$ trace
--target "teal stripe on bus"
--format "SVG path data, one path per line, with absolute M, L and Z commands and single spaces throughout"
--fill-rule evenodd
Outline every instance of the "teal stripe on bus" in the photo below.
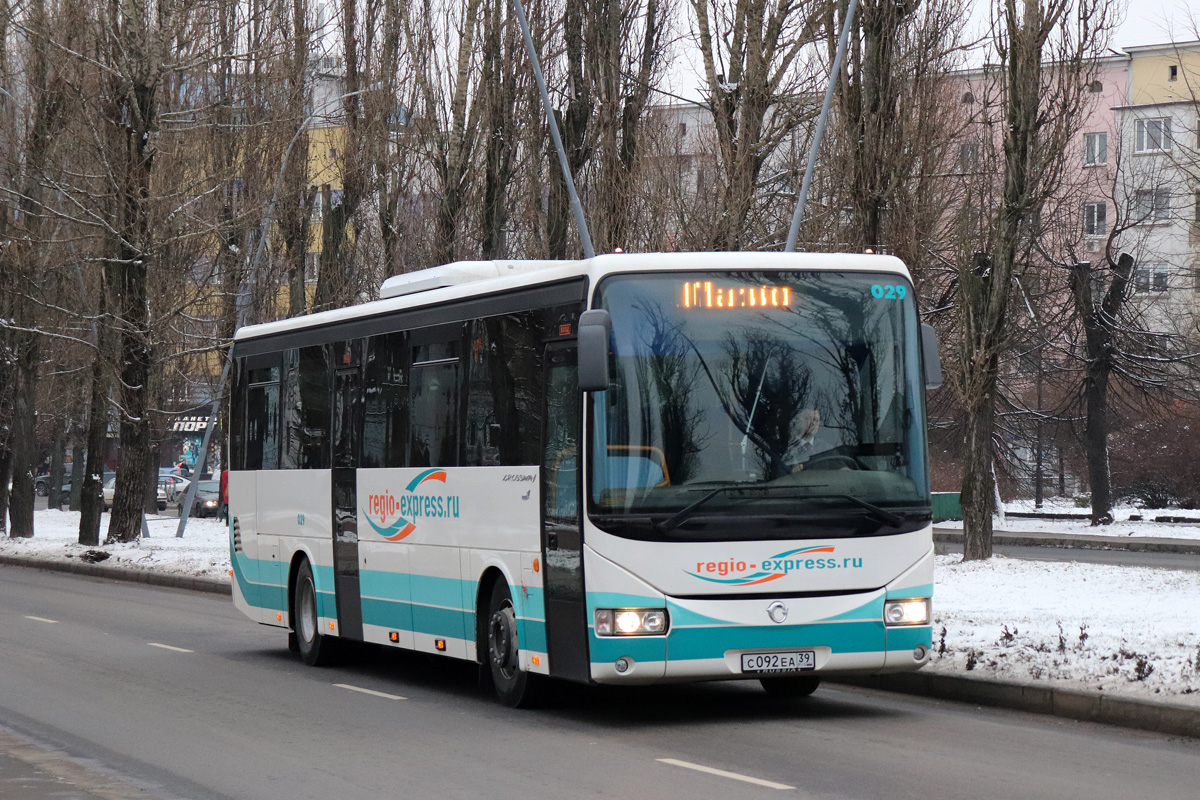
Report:
M 898 626 L 887 629 L 887 650 L 909 650 L 914 649 L 918 646 L 922 646 L 928 649 L 932 649 L 932 626 Z
M 721 628 L 690 628 L 674 629 L 667 635 L 667 656 L 671 661 L 724 658 L 726 651 L 754 649 L 788 649 L 800 647 L 829 646 L 836 653 L 878 652 L 885 649 L 885 634 L 883 621 L 873 621 L 824 623 L 809 625 L 772 626 L 752 626 L 740 625 Z
M 611 663 L 624 656 L 632 658 L 636 661 L 666 661 L 666 639 L 660 636 L 596 636 L 593 629 L 589 644 L 589 660 L 594 663 L 606 662 Z
M 273 584 L 265 584 L 252 581 L 248 579 L 247 574 L 257 574 L 257 563 L 241 553 L 234 553 L 231 564 L 240 592 L 248 604 L 254 607 L 269 609 L 273 611 L 287 611 L 286 588 Z
M 410 631 L 420 634 L 444 636 L 474 640 L 475 614 L 471 611 L 423 606 L 406 601 L 364 597 L 362 601 L 363 623 L 391 630 Z M 528 619 L 518 619 L 518 624 L 522 626 L 520 633 L 522 648 L 538 652 L 546 652 L 546 633 L 544 620 Z M 464 634 L 460 635 L 453 632 L 462 630 Z

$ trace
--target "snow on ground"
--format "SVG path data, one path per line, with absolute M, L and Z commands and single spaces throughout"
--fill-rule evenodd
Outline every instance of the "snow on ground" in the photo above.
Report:
M 1090 509 L 1076 507 L 1072 501 L 1055 498 L 1045 500 L 1042 509 L 1035 509 L 1033 500 L 1018 500 L 1005 503 L 1006 517 L 993 519 L 996 531 L 1050 533 L 1063 536 L 1079 535 L 1098 536 L 1177 538 L 1200 540 L 1200 509 L 1142 509 L 1127 505 L 1113 508 L 1114 524 L 1092 527 L 1087 517 Z M 1083 519 L 1055 520 L 1007 516 L 1011 512 L 1039 513 L 1078 514 Z M 1196 524 L 1155 522 L 1155 517 L 1166 517 L 1196 519 Z M 938 529 L 961 529 L 964 524 L 960 521 L 937 522 Z M 1129 519 L 1139 516 L 1143 519 Z
M 934 657 L 928 669 L 948 674 L 972 673 L 980 677 L 1049 683 L 1065 688 L 1095 689 L 1116 695 L 1166 699 L 1200 707 L 1200 629 L 1196 624 L 1195 608 L 1200 607 L 1200 571 L 1011 559 L 998 556 L 984 562 L 962 562 L 960 555 L 937 556 L 934 603 Z
M 211 518 L 189 519 L 184 538 L 176 538 L 179 517 L 154 516 L 148 517 L 149 538 L 126 544 L 104 545 L 110 514 L 102 514 L 100 530 L 101 547 L 94 548 L 78 545 L 79 512 L 42 510 L 35 512 L 35 536 L 31 539 L 11 539 L 0 536 L 0 554 L 61 560 L 76 559 L 87 550 L 98 549 L 110 554 L 104 565 L 134 570 L 153 570 L 160 573 L 211 577 L 228 581 L 230 567 L 228 530 L 225 523 Z
M 985 562 L 962 563 L 959 555 L 937 557 L 934 609 L 934 655 L 928 671 L 1100 690 L 1115 695 L 1153 698 L 1200 707 L 1200 626 L 1196 625 L 1195 609 L 1200 608 L 1200 571 L 1019 560 L 997 557 Z M 229 543 L 225 523 L 208 519 L 190 520 L 183 540 L 175 538 L 178 518 L 154 517 L 149 520 L 150 536 L 132 544 L 95 547 L 111 554 L 103 564 L 128 569 L 229 579 Z M 28 540 L 0 539 L 1 554 L 61 560 L 77 558 L 89 548 L 77 545 L 79 513 L 46 510 L 36 513 L 36 536 Z M 102 542 L 108 515 L 102 519 Z

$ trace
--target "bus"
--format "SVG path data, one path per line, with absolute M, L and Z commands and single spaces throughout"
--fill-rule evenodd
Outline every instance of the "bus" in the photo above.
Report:
M 919 321 L 913 284 L 902 261 L 883 255 L 763 253 L 608 254 L 576 261 L 464 261 L 386 279 L 375 302 L 240 328 L 234 341 L 228 492 L 234 602 L 250 619 L 287 630 L 289 646 L 311 665 L 327 663 L 347 639 L 474 661 L 503 704 L 533 705 L 547 678 L 608 685 L 752 678 L 780 696 L 808 696 L 824 677 L 916 670 L 929 660 L 932 636 L 933 549 L 924 390 L 941 382 L 936 341 Z

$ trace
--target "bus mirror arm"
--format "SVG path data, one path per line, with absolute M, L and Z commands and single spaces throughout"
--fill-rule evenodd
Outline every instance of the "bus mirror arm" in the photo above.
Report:
M 922 323 L 920 327 L 920 334 L 926 389 L 936 389 L 942 386 L 943 379 L 940 355 L 936 332 L 932 326 Z
M 609 380 L 609 344 L 612 326 L 611 316 L 607 310 L 594 309 L 583 312 L 580 316 L 578 324 L 578 377 L 580 391 L 586 392 L 603 391 L 607 389 Z

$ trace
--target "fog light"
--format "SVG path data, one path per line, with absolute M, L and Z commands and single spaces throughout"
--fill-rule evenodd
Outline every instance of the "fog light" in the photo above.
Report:
M 915 661 L 920 661 L 924 659 L 927 652 L 925 646 L 919 645 L 913 650 L 913 657 Z
M 929 608 L 929 598 L 916 598 L 912 599 L 894 600 L 885 602 L 884 613 L 885 623 L 890 626 L 913 625 L 922 625 L 929 624 L 930 617 Z
M 617 636 L 660 635 L 666 633 L 668 626 L 668 617 L 666 609 L 596 609 L 594 613 L 594 631 L 597 636 Z
M 617 672 L 622 674 L 627 672 L 631 666 L 630 659 L 623 657 L 617 660 L 614 665 Z

